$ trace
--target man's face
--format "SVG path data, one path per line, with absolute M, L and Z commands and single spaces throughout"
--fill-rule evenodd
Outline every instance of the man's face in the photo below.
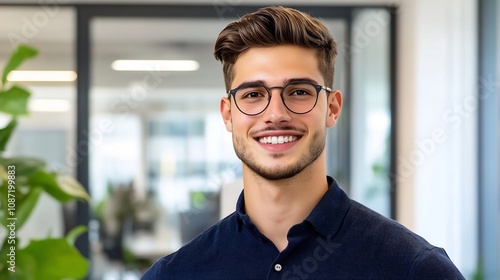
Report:
M 341 106 L 341 94 L 337 91 L 331 92 L 329 98 L 323 89 L 319 94 L 315 108 L 306 114 L 296 114 L 288 110 L 283 103 L 280 96 L 280 89 L 271 89 L 271 102 L 265 111 L 255 116 L 248 116 L 239 111 L 233 100 L 222 99 L 220 108 L 227 130 L 233 133 L 233 143 L 236 154 L 248 168 L 258 175 L 268 180 L 276 180 L 290 178 L 307 169 L 323 155 L 326 136 L 326 128 L 334 126 L 339 115 Z M 275 46 L 277 47 L 252 48 L 241 54 L 234 65 L 233 70 L 235 75 L 230 88 L 235 88 L 243 83 L 261 81 L 268 87 L 285 86 L 291 79 L 304 79 L 313 81 L 317 84 L 324 85 L 324 80 L 319 70 L 317 57 L 314 50 L 295 46 Z

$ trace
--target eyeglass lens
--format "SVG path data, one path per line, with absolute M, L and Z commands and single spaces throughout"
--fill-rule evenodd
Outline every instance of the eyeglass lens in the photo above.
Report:
M 316 103 L 318 94 L 318 91 L 314 85 L 307 83 L 298 83 L 296 84 L 289 84 L 284 88 L 282 90 L 282 100 L 287 108 L 291 111 L 298 114 L 302 114 L 312 110 Z M 250 115 L 255 115 L 260 113 L 266 109 L 271 99 L 270 96 L 270 92 L 263 85 L 250 85 L 239 88 L 235 93 L 234 96 L 237 107 L 244 113 Z

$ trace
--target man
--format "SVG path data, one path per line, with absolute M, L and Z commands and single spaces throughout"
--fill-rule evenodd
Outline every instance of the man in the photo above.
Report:
M 280 7 L 268 7 L 247 15 L 229 25 L 220 33 L 215 45 L 215 57 L 222 62 L 228 96 L 221 99 L 220 111 L 227 130 L 232 133 L 235 152 L 242 162 L 244 189 L 237 203 L 236 211 L 197 237 L 178 251 L 157 261 L 147 272 L 143 279 L 464 279 L 442 249 L 433 246 L 401 225 L 384 217 L 348 198 L 333 179 L 326 175 L 325 151 L 326 129 L 336 124 L 342 107 L 341 92 L 332 89 L 336 51 L 336 44 L 325 26 L 318 20 L 296 10 Z

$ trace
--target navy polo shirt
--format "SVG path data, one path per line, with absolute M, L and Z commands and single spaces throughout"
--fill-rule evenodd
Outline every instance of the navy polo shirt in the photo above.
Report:
M 244 210 L 244 194 L 240 194 L 236 211 L 195 238 L 176 252 L 158 260 L 143 276 L 142 280 L 159 279 L 314 279 L 464 279 L 443 249 L 432 246 L 422 238 L 398 223 L 383 216 L 350 199 L 339 187 L 333 178 L 328 177 L 329 189 L 304 221 L 292 227 L 288 233 L 288 246 L 280 253 L 272 242 L 259 232 Z

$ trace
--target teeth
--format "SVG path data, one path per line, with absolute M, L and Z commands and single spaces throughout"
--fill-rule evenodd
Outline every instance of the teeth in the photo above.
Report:
M 298 138 L 295 136 L 269 136 L 267 137 L 263 137 L 259 139 L 259 142 L 265 144 L 281 144 L 294 141 Z

